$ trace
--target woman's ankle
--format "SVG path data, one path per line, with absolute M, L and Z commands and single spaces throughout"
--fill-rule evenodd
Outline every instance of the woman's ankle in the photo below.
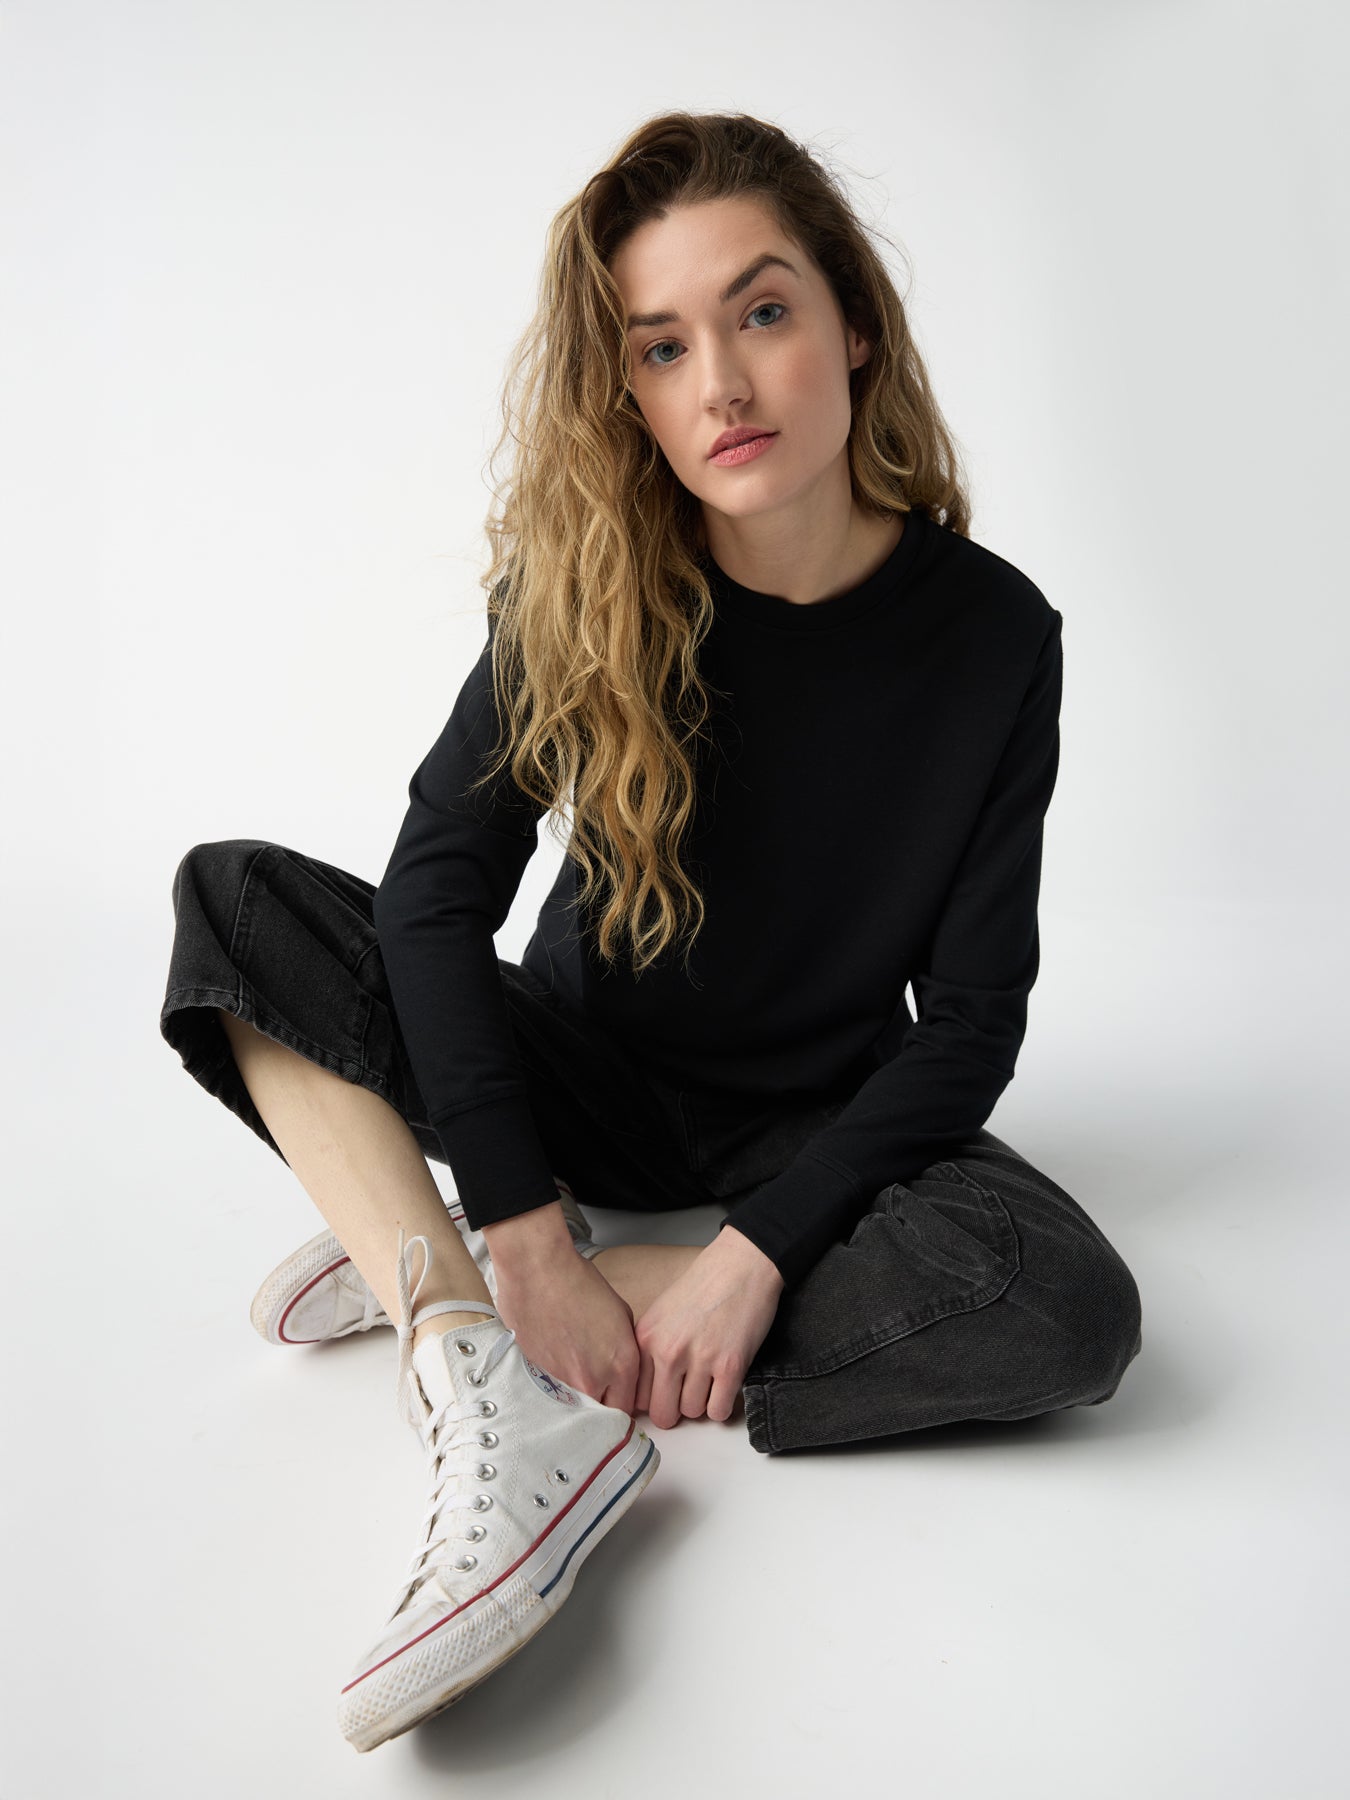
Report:
M 489 1312 L 464 1312 L 438 1314 L 429 1320 L 425 1320 L 413 1329 L 412 1343 L 415 1349 L 427 1334 L 443 1335 L 447 1332 L 480 1323 L 486 1318 L 493 1317 Z

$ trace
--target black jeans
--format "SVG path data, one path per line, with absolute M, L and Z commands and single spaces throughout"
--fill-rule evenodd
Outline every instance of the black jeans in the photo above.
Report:
M 1136 1281 L 1097 1225 L 1061 1187 L 985 1129 L 947 1158 L 877 1193 L 846 1241 L 838 1240 L 783 1298 L 744 1382 L 745 1417 L 751 1445 L 764 1454 L 841 1443 L 962 1420 L 1010 1421 L 1111 1398 L 1141 1343 L 1141 1306 Z M 401 1114 L 427 1157 L 444 1163 L 399 1032 L 372 918 L 372 884 L 278 843 L 236 839 L 198 844 L 182 858 L 171 884 L 176 926 L 160 1029 L 191 1075 L 282 1156 L 242 1082 L 215 1008 L 223 1008 L 318 1064 L 380 1095 Z M 586 1019 L 517 964 L 498 959 L 503 989 L 534 1119 L 555 1172 L 569 1181 L 585 1207 L 659 1211 L 729 1201 L 774 1177 L 845 1102 L 750 1112 L 727 1094 L 671 1090 L 638 1069 Z

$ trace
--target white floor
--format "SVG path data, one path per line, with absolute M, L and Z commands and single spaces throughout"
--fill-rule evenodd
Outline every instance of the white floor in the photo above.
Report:
M 751 1451 L 740 1423 L 654 1432 L 664 1460 L 647 1494 L 587 1562 L 567 1607 L 522 1653 L 443 1717 L 363 1757 L 336 1730 L 337 1688 L 382 1619 L 412 1548 L 423 1502 L 421 1451 L 394 1410 L 395 1343 L 388 1331 L 318 1349 L 274 1350 L 252 1334 L 247 1303 L 265 1271 L 318 1223 L 288 1171 L 186 1076 L 156 1030 L 170 923 L 160 915 L 115 920 L 131 981 L 71 961 L 75 918 L 45 915 L 10 969 L 13 1127 L 25 1145 L 9 1205 L 8 1410 L 25 1449 L 5 1480 L 8 1613 L 1 1792 L 9 1800 L 63 1797 L 441 1795 L 774 1795 L 891 1791 L 917 1796 L 1214 1797 L 1321 1800 L 1344 1792 L 1347 1206 L 1336 1109 L 1346 1089 L 1342 1030 L 1333 1016 L 1347 961 L 1330 907 L 1285 914 L 1234 904 L 1109 920 L 1044 915 L 1045 961 L 1018 1077 L 989 1124 L 1078 1197 L 1134 1270 L 1144 1301 L 1144 1347 L 1111 1403 L 1012 1425 L 959 1425 L 869 1445 L 770 1459 Z M 707 1238 L 720 1213 L 668 1218 L 671 1237 Z M 44 930 L 67 958 L 55 1006 Z M 597 1234 L 617 1241 L 631 1221 L 609 1213 Z

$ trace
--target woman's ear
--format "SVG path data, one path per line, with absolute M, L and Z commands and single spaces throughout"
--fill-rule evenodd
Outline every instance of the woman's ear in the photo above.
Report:
M 849 366 L 851 371 L 860 367 L 868 361 L 872 351 L 872 347 L 868 340 L 850 326 L 848 330 Z

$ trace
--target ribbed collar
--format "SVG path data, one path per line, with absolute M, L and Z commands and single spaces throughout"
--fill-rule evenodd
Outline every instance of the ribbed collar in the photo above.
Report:
M 755 624 L 785 631 L 813 631 L 833 628 L 853 621 L 893 595 L 908 574 L 930 522 L 920 510 L 907 512 L 902 537 L 884 563 L 868 578 L 850 590 L 813 603 L 801 604 L 745 587 L 726 574 L 707 552 L 704 565 L 718 613 L 743 619 Z

